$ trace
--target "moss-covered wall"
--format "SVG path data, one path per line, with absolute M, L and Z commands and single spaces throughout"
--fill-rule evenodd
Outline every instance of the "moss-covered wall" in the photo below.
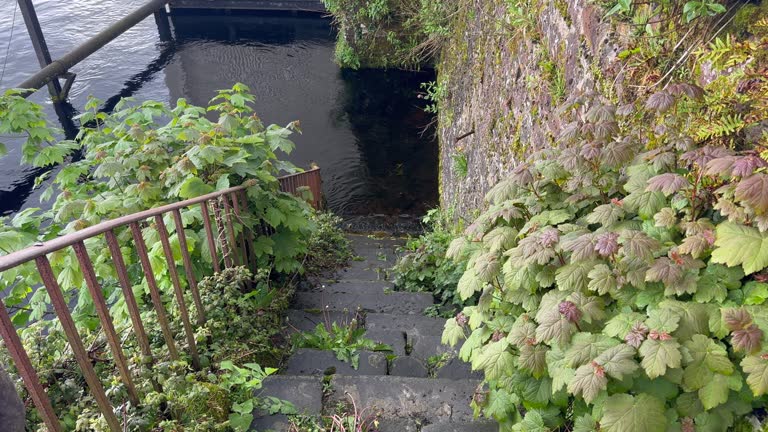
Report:
M 440 143 L 441 201 L 444 206 L 455 206 L 462 215 L 481 207 L 485 192 L 503 176 L 511 171 L 524 153 L 532 149 L 553 144 L 563 125 L 556 109 L 563 100 L 579 92 L 590 91 L 601 85 L 612 85 L 617 93 L 622 91 L 623 83 L 618 57 L 621 43 L 616 36 L 615 29 L 603 21 L 604 12 L 585 0 L 567 1 L 532 0 L 532 7 L 521 15 L 510 9 L 510 2 L 503 0 L 473 0 L 470 6 L 461 8 L 455 22 L 450 40 L 445 45 L 438 65 L 440 85 L 444 87 L 446 96 L 440 105 Z M 457 169 L 456 161 L 467 159 L 467 171 Z
M 557 110 L 564 101 L 595 91 L 616 106 L 643 98 L 675 81 L 694 81 L 704 87 L 715 78 L 695 54 L 718 37 L 731 36 L 735 45 L 744 40 L 768 50 L 768 1 L 709 0 L 721 11 L 693 17 L 685 15 L 687 1 L 633 1 L 625 11 L 617 0 L 452 0 L 437 2 L 430 0 L 324 0 L 340 27 L 337 55 L 340 64 L 349 67 L 417 67 L 434 64 L 438 72 L 438 82 L 427 87 L 430 99 L 438 101 L 440 156 L 440 191 L 442 207 L 454 207 L 459 215 L 469 215 L 474 209 L 482 209 L 485 193 L 533 150 L 553 145 L 565 125 Z

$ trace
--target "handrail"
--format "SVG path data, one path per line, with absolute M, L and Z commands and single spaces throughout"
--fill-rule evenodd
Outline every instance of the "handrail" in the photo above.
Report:
M 250 187 L 254 183 L 248 183 L 241 185 L 183 201 L 162 206 L 120 217 L 50 240 L 0 257 L 0 272 L 4 271 L 47 254 L 57 251 L 119 227 L 177 210 L 217 198 L 223 195 L 235 193 Z M 319 168 L 278 178 L 282 184 L 286 183 L 291 185 L 283 191 L 295 193 L 297 187 L 291 187 L 294 183 L 293 179 L 306 174 L 312 174 L 319 172 Z M 313 190 L 313 202 L 319 202 L 319 192 Z M 311 183 L 310 185 L 304 185 L 313 189 Z
M 241 185 L 183 201 L 162 206 L 112 219 L 84 229 L 41 243 L 29 247 L 0 257 L 0 272 L 4 271 L 47 254 L 52 253 L 88 239 L 115 229 L 159 215 L 167 213 L 217 198 L 221 196 L 245 190 L 250 185 Z
M 104 235 L 142 356 L 153 362 L 152 352 L 115 230 L 128 225 L 130 230 L 152 303 L 170 357 L 175 360 L 179 358 L 174 336 L 148 252 L 142 229 L 142 223 L 149 219 L 154 222 L 168 266 L 168 272 L 193 367 L 199 369 L 200 362 L 189 312 L 163 214 L 172 214 L 173 227 L 178 237 L 186 281 L 197 312 L 197 324 L 205 324 L 205 312 L 192 267 L 191 257 L 187 248 L 185 229 L 180 210 L 200 203 L 206 237 L 214 271 L 220 272 L 220 249 L 225 267 L 246 266 L 256 272 L 256 257 L 253 245 L 255 232 L 268 235 L 275 231 L 261 221 L 255 228 L 236 232 L 235 225 L 248 206 L 246 189 L 255 185 L 255 181 L 248 181 L 242 185 L 109 220 L 73 233 L 0 257 L 0 272 L 34 260 L 36 266 L 63 330 L 96 404 L 113 432 L 119 432 L 123 430 L 89 358 L 47 255 L 71 246 L 74 251 L 121 379 L 126 387 L 128 398 L 135 406 L 140 401 L 121 344 L 110 315 L 110 311 L 84 241 L 99 235 Z M 48 430 L 55 432 L 62 431 L 62 427 L 3 302 L 0 299 L 0 334 L 33 401 Z M 321 201 L 321 183 L 319 167 L 311 170 L 278 178 L 280 191 L 296 195 L 307 187 L 312 193 L 312 205 L 319 209 Z

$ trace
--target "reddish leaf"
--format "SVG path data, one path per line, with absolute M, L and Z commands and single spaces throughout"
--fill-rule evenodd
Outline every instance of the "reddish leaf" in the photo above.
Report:
M 577 323 L 581 319 L 582 313 L 574 303 L 570 301 L 564 301 L 559 304 L 558 309 L 560 313 L 567 318 L 570 322 Z
M 675 98 L 668 92 L 663 90 L 654 94 L 649 97 L 646 103 L 646 108 L 651 110 L 655 110 L 661 113 L 668 111 L 675 103 Z
M 690 186 L 690 182 L 685 178 L 680 175 L 671 173 L 667 173 L 658 175 L 648 180 L 648 185 L 646 189 L 648 191 L 661 191 L 667 196 L 671 195 Z
M 757 173 L 741 180 L 738 184 L 735 191 L 735 198 L 751 207 L 758 214 L 762 214 L 768 211 L 768 175 L 761 173 Z
M 723 318 L 728 329 L 732 331 L 740 330 L 744 329 L 752 323 L 752 318 L 750 314 L 743 308 L 737 309 L 730 309 L 725 311 Z
M 742 351 L 751 354 L 760 350 L 761 346 L 761 340 L 763 336 L 763 332 L 756 324 L 752 324 L 743 329 L 732 331 L 732 341 L 735 351 Z
M 595 250 L 602 256 L 611 256 L 617 252 L 619 247 L 618 243 L 619 233 L 609 232 L 608 233 L 604 233 L 598 236 L 595 246 Z

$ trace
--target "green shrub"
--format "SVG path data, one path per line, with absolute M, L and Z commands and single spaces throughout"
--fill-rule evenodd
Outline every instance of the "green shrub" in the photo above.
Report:
M 690 84 L 673 84 L 649 97 L 645 105 L 616 107 L 594 94 L 572 99 L 561 112 L 572 121 L 564 130 L 558 146 L 535 154 L 486 195 L 491 207 L 468 227 L 464 236 L 453 240 L 446 255 L 467 265 L 457 287 L 462 299 L 482 293 L 478 305 L 469 307 L 448 322 L 442 340 L 455 345 L 466 337 L 459 356 L 484 372 L 487 391 L 478 393 L 473 403 L 477 410 L 500 421 L 508 431 L 561 430 L 616 432 L 680 430 L 719 431 L 748 425 L 745 416 L 768 403 L 768 309 L 765 304 L 768 293 L 768 181 L 765 138 L 756 150 L 737 151 L 726 145 L 739 141 L 731 135 L 699 141 L 689 138 L 691 116 L 706 112 L 702 89 Z
M 318 276 L 326 272 L 333 271 L 347 265 L 353 257 L 350 243 L 341 228 L 342 219 L 329 212 L 319 212 L 314 214 L 313 218 L 316 228 L 309 237 L 307 255 L 303 265 L 306 276 Z
M 445 257 L 446 252 L 450 243 L 459 231 L 456 226 L 451 213 L 432 209 L 424 219 L 427 231 L 417 238 L 409 240 L 401 250 L 404 254 L 398 261 L 392 270 L 395 276 L 394 281 L 397 290 L 415 292 L 432 292 L 441 305 L 453 309 L 469 304 L 469 300 L 462 300 L 458 295 L 456 288 L 459 280 L 465 269 L 464 263 L 457 263 Z

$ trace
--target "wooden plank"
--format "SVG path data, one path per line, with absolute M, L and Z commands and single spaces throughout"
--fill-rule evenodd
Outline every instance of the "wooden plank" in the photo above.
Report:
M 236 221 L 240 224 L 241 230 L 238 236 L 239 244 L 239 254 L 241 261 L 240 265 L 247 267 L 248 265 L 248 256 L 245 241 L 245 232 L 247 228 L 242 218 L 240 207 L 239 198 L 239 193 L 234 193 L 228 197 L 231 198 L 234 211 L 234 217 Z
M 64 331 L 74 355 L 80 367 L 87 384 L 96 402 L 110 429 L 114 432 L 121 432 L 122 428 L 106 395 L 102 384 L 98 378 L 71 316 L 68 306 L 48 260 L 45 256 L 36 258 L 37 267 L 44 285 L 48 293 L 60 323 Z
M 178 274 L 175 261 L 169 239 L 169 235 L 162 216 L 158 214 L 155 218 L 156 227 L 159 234 L 162 246 L 166 259 L 169 273 L 176 298 L 184 329 L 186 338 L 188 344 L 193 366 L 196 370 L 200 370 L 200 361 L 195 341 L 194 332 L 190 320 Z
M 132 379 L 127 360 L 123 351 L 121 342 L 116 331 L 104 296 L 100 285 L 98 282 L 93 266 L 85 245 L 82 241 L 73 245 L 76 257 L 79 263 L 88 290 L 93 300 L 95 308 L 114 358 L 119 374 L 126 388 L 129 399 L 134 406 L 140 405 L 139 397 Z
M 139 257 L 150 292 L 150 296 L 156 312 L 158 316 L 158 321 L 162 331 L 164 339 L 169 350 L 169 353 L 172 360 L 179 360 L 179 356 L 167 316 L 166 308 L 163 304 L 161 296 L 148 255 L 146 246 L 141 229 L 138 223 L 134 222 L 130 226 Z
M 24 349 L 22 343 L 10 318 L 4 304 L 0 300 L 0 333 L 19 373 L 35 405 L 47 428 L 51 432 L 63 432 L 63 428 L 53 409 L 50 401 L 43 387 L 27 353 Z

